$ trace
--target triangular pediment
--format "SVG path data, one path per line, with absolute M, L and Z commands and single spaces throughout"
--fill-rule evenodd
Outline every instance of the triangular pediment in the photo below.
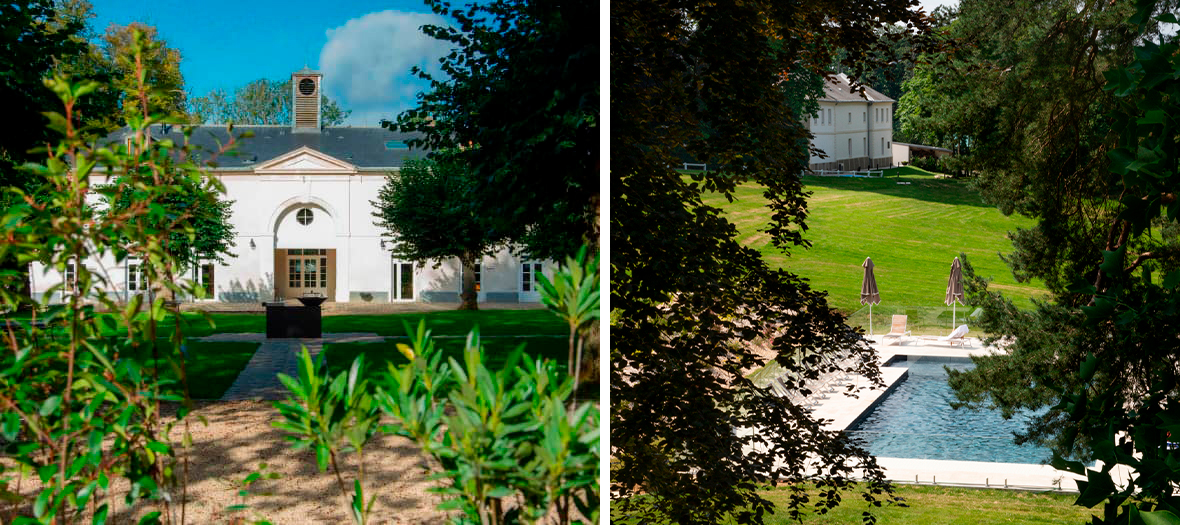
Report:
M 297 149 L 259 164 L 254 171 L 259 174 L 352 174 L 357 172 L 357 166 L 308 147 L 304 146 Z

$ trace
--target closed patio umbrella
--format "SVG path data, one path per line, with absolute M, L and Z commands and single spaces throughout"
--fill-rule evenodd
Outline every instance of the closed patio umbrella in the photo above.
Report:
M 956 320 L 955 303 L 962 304 L 964 295 L 962 281 L 962 274 L 961 265 L 958 257 L 955 257 L 952 264 L 945 297 L 945 304 L 952 306 L 952 326 L 956 325 Z
M 868 256 L 862 265 L 864 271 L 860 301 L 861 305 L 868 304 L 870 309 L 869 315 L 870 335 L 872 335 L 872 305 L 880 303 L 880 297 L 874 274 L 874 264 Z

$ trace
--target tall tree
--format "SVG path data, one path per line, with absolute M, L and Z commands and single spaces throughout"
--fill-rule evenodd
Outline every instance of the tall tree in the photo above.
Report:
M 222 124 L 231 122 L 250 125 L 283 125 L 291 123 L 292 88 L 289 79 L 281 81 L 277 80 L 258 79 L 235 89 L 232 95 L 221 89 L 215 89 L 200 97 L 194 97 L 189 100 L 189 111 L 192 121 L 197 124 L 214 123 Z M 335 101 L 322 94 L 321 99 L 321 127 L 342 125 L 353 111 L 344 109 Z
M 120 107 L 125 115 L 134 115 L 142 113 L 143 108 L 134 107 L 138 104 L 135 94 L 139 82 L 136 72 L 135 56 L 132 52 L 136 41 L 142 41 L 144 53 L 137 59 L 143 61 L 144 82 L 154 89 L 149 101 L 147 111 L 174 116 L 186 115 L 184 80 L 179 68 L 181 57 L 179 50 L 168 47 L 166 41 L 159 37 L 156 27 L 139 22 L 133 22 L 125 26 L 111 24 L 100 39 L 103 57 L 113 70 L 113 86 L 119 93 Z M 105 128 L 116 129 L 121 118 L 103 124 Z
M 475 190 L 474 176 L 460 158 L 446 155 L 435 160 L 409 161 L 400 171 L 390 174 L 373 205 L 377 211 L 373 213 L 377 224 L 393 239 L 393 255 L 424 264 L 431 261 L 437 266 L 447 259 L 457 258 L 461 261 L 462 277 L 461 310 L 478 310 L 474 265 L 485 255 L 489 255 L 502 248 L 506 239 L 496 235 L 489 225 L 492 217 L 468 206 Z
M 15 188 L 29 192 L 36 188 L 40 180 L 17 167 L 36 159 L 37 154 L 30 152 L 34 148 L 48 143 L 57 136 L 46 127 L 49 122 L 43 113 L 59 106 L 58 98 L 44 83 L 44 77 L 51 76 L 56 65 L 86 52 L 87 46 L 81 37 L 85 27 L 80 20 L 62 18 L 51 0 L 25 0 L 0 4 L 0 85 L 0 100 L 4 101 L 5 126 L 0 131 L 0 189 Z M 27 265 L 19 263 L 12 255 L 0 259 L 0 268 L 23 275 L 22 294 L 27 296 L 30 289 Z M 14 204 L 14 193 L 0 190 L 0 208 L 7 209 Z
M 435 12 L 453 19 L 452 26 L 423 26 L 424 33 L 454 46 L 451 53 L 439 59 L 443 75 L 438 77 L 415 67 L 414 72 L 431 82 L 431 90 L 418 95 L 418 106 L 400 115 L 396 122 L 382 122 L 388 128 L 420 132 L 426 137 L 411 144 L 435 150 L 462 148 L 461 154 L 475 175 L 476 189 L 468 205 L 493 218 L 496 231 L 521 243 L 532 257 L 561 260 L 588 244 L 597 252 L 599 229 L 599 90 L 598 5 L 593 2 L 567 2 L 499 0 L 456 8 L 448 0 L 426 0 Z
M 5 50 L 0 55 L 0 99 L 4 100 L 5 126 L 0 135 L 0 183 L 4 186 L 24 186 L 25 176 L 13 168 L 33 158 L 29 150 L 46 142 L 51 136 L 46 127 L 48 122 L 42 113 L 56 106 L 56 96 L 43 83 L 43 77 L 52 73 L 56 62 L 84 52 L 85 46 L 77 37 L 84 27 L 76 20 L 53 24 L 56 14 L 52 0 L 26 0 L 0 4 L 0 46 Z
M 957 18 L 946 27 L 946 37 L 956 42 L 957 53 L 929 56 L 910 82 L 897 114 L 904 128 L 936 144 L 959 148 L 961 161 L 978 177 L 976 184 L 984 199 L 1006 213 L 1018 213 L 1036 219 L 1036 226 L 1011 232 L 1012 252 L 1003 257 L 1019 281 L 1040 280 L 1050 294 L 1032 310 L 1019 310 L 1011 301 L 985 289 L 987 281 L 965 266 L 974 302 L 984 309 L 977 328 L 1009 343 L 1007 354 L 978 359 L 975 370 L 950 375 L 959 403 L 968 406 L 996 406 L 1006 414 L 1027 410 L 1036 415 L 1017 442 L 1031 441 L 1055 448 L 1063 457 L 1084 456 L 1090 452 L 1090 440 L 1073 438 L 1079 427 L 1069 422 L 1069 412 L 1055 408 L 1062 388 L 1073 389 L 1083 384 L 1076 370 L 1089 352 L 1102 353 L 1112 339 L 1109 328 L 1086 324 L 1082 309 L 1094 300 L 1093 295 L 1076 293 L 1079 281 L 1095 282 L 1105 252 L 1123 246 L 1129 254 L 1170 252 L 1168 236 L 1121 236 L 1121 229 L 1110 222 L 1120 216 L 1121 183 L 1110 176 L 1111 158 L 1124 134 L 1112 126 L 1119 120 L 1111 111 L 1121 106 L 1119 92 L 1107 89 L 1109 76 L 1131 64 L 1136 43 L 1159 35 L 1154 24 L 1144 24 L 1144 36 L 1128 18 L 1136 12 L 1136 1 L 1105 2 L 1077 1 L 1046 3 L 1020 0 L 1008 3 L 962 3 Z M 1129 363 L 1110 356 L 1102 362 L 1113 372 Z M 1164 259 L 1150 264 L 1158 271 L 1173 263 Z M 1143 387 L 1143 378 L 1125 383 L 1132 390 Z
M 95 92 L 79 100 L 74 110 L 82 126 L 81 131 L 97 136 L 104 136 L 113 131 L 122 120 L 120 113 L 120 105 L 123 94 L 112 85 L 118 73 L 114 63 L 108 60 L 99 44 L 101 36 L 96 33 L 90 23 L 95 16 L 92 5 L 88 0 L 57 0 L 56 15 L 50 23 L 51 30 L 60 30 L 75 25 L 81 28 L 77 33 L 73 33 L 71 37 L 79 46 L 79 52 L 57 58 L 54 73 L 66 76 L 77 81 L 90 80 L 100 83 Z
M 768 338 L 789 389 L 800 390 L 821 374 L 844 370 L 880 381 L 872 348 L 827 305 L 825 295 L 794 274 L 769 268 L 758 252 L 736 242 L 736 229 L 720 211 L 701 202 L 705 190 L 732 196 L 740 183 L 759 184 L 769 203 L 766 230 L 779 250 L 806 249 L 806 194 L 798 177 L 809 161 L 805 148 L 783 148 L 809 139 L 803 119 L 783 91 L 792 78 L 803 74 L 824 75 L 833 59 L 833 49 L 846 49 L 845 63 L 857 73 L 873 66 L 864 62 L 883 50 L 873 28 L 897 22 L 924 33 L 927 21 L 901 1 L 860 2 L 854 10 L 841 2 L 722 2 L 622 0 L 611 4 L 611 308 L 611 398 L 612 490 L 623 497 L 622 512 L 679 523 L 760 522 L 774 507 L 757 493 L 757 482 L 788 482 L 796 492 L 806 478 L 826 489 L 846 486 L 853 472 L 868 479 L 867 498 L 880 493 L 882 476 L 872 457 L 836 432 L 827 432 L 803 407 L 756 387 L 744 376 L 764 361 L 751 348 L 754 339 Z M 719 169 L 686 177 L 672 168 L 681 149 Z M 814 503 L 824 509 L 839 503 L 838 491 L 824 492 Z M 795 517 L 807 499 L 797 492 L 787 505 Z M 825 474 L 816 480 L 806 464 Z
M 231 218 L 233 201 L 221 199 L 219 194 L 196 182 L 178 177 L 167 194 L 155 197 L 160 212 L 135 218 L 141 228 L 161 230 L 166 226 L 171 233 L 164 241 L 166 251 L 184 268 L 192 269 L 203 260 L 215 260 L 224 263 L 224 257 L 231 256 L 230 249 L 234 247 L 235 230 Z M 104 187 L 107 214 L 114 216 L 122 215 L 145 202 L 149 191 L 116 178 L 109 188 Z M 166 161 L 163 169 L 169 170 L 171 163 Z
M 1104 503 L 1103 515 L 1092 520 L 1102 524 L 1180 523 L 1180 466 L 1175 439 L 1180 430 L 1180 314 L 1180 199 L 1180 126 L 1180 37 L 1175 32 L 1160 34 L 1158 22 L 1177 24 L 1176 3 L 1147 0 L 1119 6 L 1122 36 L 1134 44 L 1133 54 L 1109 56 L 1110 44 L 1094 49 L 1087 64 L 1109 59 L 1103 71 L 1103 97 L 1097 120 L 1104 131 L 1100 159 L 1080 204 L 1078 195 L 1042 187 L 1052 179 L 1036 178 L 1020 189 L 1053 200 L 1030 208 L 1039 212 L 1038 246 L 1015 244 L 1025 259 L 1012 258 L 1014 269 L 1055 282 L 1052 304 L 1041 304 L 1034 312 L 1020 312 L 998 294 L 981 289 L 976 292 L 985 312 L 985 329 L 1012 340 L 1007 357 L 980 362 L 981 373 L 954 377 L 959 395 L 974 403 L 984 399 L 1011 406 L 1032 398 L 1051 408 L 1048 415 L 1059 424 L 1032 428 L 1033 437 L 1050 438 L 1056 446 L 1052 465 L 1085 475 L 1076 504 L 1091 507 Z M 1019 388 L 998 391 L 982 384 L 982 379 L 1011 380 L 1016 367 L 1028 367 Z M 1066 134 L 1061 143 L 1045 147 L 1086 151 L 1088 144 Z M 1065 458 L 1072 453 L 1103 465 L 1095 470 Z M 1116 485 L 1111 473 L 1118 469 L 1129 473 L 1127 481 Z M 1068 247 L 1069 251 L 1046 251 L 1046 246 Z M 1069 236 L 1054 231 L 1053 227 L 1071 229 Z M 1033 334 L 1021 324 L 1042 330 Z

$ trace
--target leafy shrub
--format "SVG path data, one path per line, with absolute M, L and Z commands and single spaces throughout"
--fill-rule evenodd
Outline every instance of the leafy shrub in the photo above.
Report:
M 436 349 L 423 321 L 411 334 L 410 343 L 396 346 L 411 362 L 388 366 L 388 373 L 365 380 L 363 356 L 357 357 L 349 371 L 329 377 L 304 349 L 299 363 L 299 378 L 280 376 L 294 396 L 285 403 L 275 403 L 285 420 L 274 425 L 291 433 L 296 447 L 313 447 L 321 471 L 332 466 L 343 498 L 357 523 L 367 523 L 373 500 L 364 498 L 363 449 L 377 431 L 404 436 L 416 442 L 440 470 L 437 476 L 450 482 L 436 490 L 446 498 L 440 508 L 460 511 L 453 521 L 460 524 L 534 523 L 552 514 L 559 524 L 572 523 L 575 513 L 596 522 L 598 503 L 598 410 L 589 402 L 567 410 L 574 383 L 551 362 L 534 361 L 518 348 L 499 372 L 485 367 L 477 330 L 468 335 L 461 364 Z M 352 484 L 352 493 L 336 465 L 340 453 L 361 453 L 360 469 Z M 391 417 L 392 423 L 377 425 L 380 414 Z
M 0 258 L 17 261 L 23 268 L 35 262 L 64 273 L 68 264 L 73 267 L 74 282 L 51 286 L 39 301 L 21 292 L 25 273 L 9 269 L 0 274 L 0 301 L 6 312 L 34 306 L 32 321 L 8 320 L 2 335 L 5 351 L 0 353 L 0 432 L 7 457 L 19 464 L 16 468 L 0 466 L 0 498 L 31 507 L 31 515 L 16 516 L 14 523 L 73 523 L 89 517 L 94 524 L 105 524 L 110 509 L 105 497 L 114 478 L 125 478 L 131 486 L 123 501 L 129 506 L 146 501 L 149 509 L 139 523 L 172 522 L 178 509 L 182 515 L 184 484 L 177 471 L 178 453 L 191 438 L 186 429 L 183 444 L 171 443 L 167 437 L 174 422 L 165 423 L 160 414 L 161 403 L 186 401 L 176 415 L 181 422 L 189 411 L 184 362 L 178 350 L 183 335 L 178 325 L 168 339 L 157 338 L 157 325 L 167 314 L 163 297 L 146 304 L 140 296 L 121 306 L 103 292 L 111 284 L 104 270 L 90 266 L 96 261 L 141 258 L 147 279 L 161 290 L 201 295 L 191 282 L 176 282 L 184 263 L 167 248 L 169 236 L 193 233 L 183 225 L 188 216 L 168 204 L 170 195 L 180 186 L 196 190 L 192 198 L 213 200 L 223 188 L 186 157 L 190 149 L 167 140 L 147 141 L 148 126 L 175 121 L 166 114 L 148 112 L 157 94 L 144 84 L 141 64 L 135 106 L 144 110 L 126 123 L 135 136 L 130 143 L 106 147 L 88 142 L 76 125 L 78 101 L 100 87 L 94 82 L 72 83 L 62 76 L 44 81 L 63 103 L 64 113 L 47 113 L 50 128 L 62 135 L 58 143 L 47 147 L 45 162 L 24 167 L 40 184 L 32 193 L 9 187 L 16 204 L 3 214 L 5 242 L 0 244 Z M 8 488 L 13 475 L 28 470 L 34 472 L 43 487 L 31 502 Z M 94 193 L 110 201 L 134 191 L 138 203 L 116 212 L 101 212 L 86 203 Z M 90 186 L 91 175 L 106 174 L 117 182 L 100 187 Z M 136 61 L 150 46 L 136 33 L 133 47 Z M 121 323 L 127 334 L 112 338 L 101 335 Z M 50 306 L 49 299 L 63 294 L 66 304 Z

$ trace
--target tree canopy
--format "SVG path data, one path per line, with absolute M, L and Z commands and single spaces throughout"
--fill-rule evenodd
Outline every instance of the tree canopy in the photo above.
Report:
M 231 122 L 238 124 L 257 125 L 287 125 L 291 123 L 292 91 L 290 79 L 282 80 L 257 79 L 237 88 L 230 94 L 221 89 L 214 89 L 205 95 L 189 99 L 188 108 L 193 124 L 223 124 Z M 320 124 L 324 127 L 341 125 L 353 111 L 343 109 L 337 102 L 326 95 L 321 95 L 321 115 Z
M 926 21 L 902 1 L 866 2 L 851 10 L 842 2 L 656 2 L 625 0 L 611 4 L 611 399 L 612 491 L 621 496 L 619 511 L 638 520 L 665 519 L 678 523 L 759 522 L 774 508 L 756 492 L 757 483 L 812 480 L 824 489 L 844 486 L 853 472 L 867 479 L 866 498 L 881 493 L 881 473 L 870 455 L 819 424 L 802 406 L 754 387 L 745 375 L 765 361 L 752 347 L 757 341 L 770 348 L 790 390 L 802 391 L 811 379 L 840 369 L 880 380 L 872 348 L 827 305 L 825 294 L 790 272 L 769 268 L 756 250 L 738 244 L 735 228 L 718 209 L 702 204 L 703 191 L 732 196 L 738 184 L 760 184 L 768 203 L 766 233 L 779 250 L 806 249 L 807 195 L 799 179 L 808 162 L 806 149 L 782 146 L 808 142 L 804 119 L 787 94 L 793 78 L 827 74 L 836 49 L 845 49 L 844 62 L 855 74 L 873 66 L 871 58 L 885 52 L 874 28 L 898 22 L 909 28 L 909 37 L 926 32 Z M 689 176 L 673 169 L 681 151 L 719 168 Z M 792 517 L 809 503 L 797 491 L 787 504 Z M 837 504 L 837 490 L 812 500 L 819 509 Z M 815 465 L 826 474 L 814 479 L 804 463 Z
M 0 137 L 0 186 L 25 186 L 25 175 L 14 168 L 32 158 L 31 149 L 46 142 L 52 136 L 45 126 L 48 122 L 42 112 L 57 105 L 57 96 L 43 84 L 43 77 L 51 75 L 57 62 L 84 53 L 87 46 L 78 38 L 85 25 L 76 20 L 63 20 L 54 26 L 49 22 L 57 16 L 52 0 L 27 0 L 0 4 L 0 46 L 5 50 L 0 55 L 0 99 L 4 100 L 5 125 Z
M 1176 23 L 1175 3 L 1146 1 L 1084 2 L 1053 3 L 1018 2 L 1016 7 L 985 3 L 963 3 L 959 17 L 947 27 L 961 52 L 939 57 L 939 65 L 919 72 L 924 87 L 913 98 L 914 124 L 966 138 L 983 197 L 1007 213 L 1020 213 L 1037 219 L 1036 227 L 1011 233 L 1013 252 L 1004 257 L 1017 279 L 1041 279 L 1051 293 L 1027 312 L 988 287 L 988 281 L 965 264 L 969 302 L 983 308 L 977 326 L 991 337 L 985 342 L 1005 344 L 1006 353 L 976 358 L 976 369 L 951 375 L 951 384 L 963 406 L 995 406 L 1007 413 L 1034 409 L 1037 414 L 1019 440 L 1040 442 L 1054 448 L 1053 466 L 1086 475 L 1077 504 L 1107 506 L 1095 523 L 1138 523 L 1177 518 L 1180 506 L 1173 489 L 1180 480 L 1173 437 L 1180 419 L 1180 376 L 1175 365 L 1180 359 L 1180 207 L 1175 196 L 1180 182 L 1180 153 L 1175 115 L 1180 114 L 1180 41 L 1174 33 L 1161 33 L 1159 22 Z M 1110 473 L 1121 464 L 1132 468 L 1130 484 L 1116 487 Z M 1101 469 L 1088 469 L 1075 459 L 1102 461 Z
M 125 116 L 141 114 L 144 108 L 133 107 L 138 103 L 145 103 L 135 96 L 141 81 L 137 71 L 143 71 L 142 83 L 152 87 L 152 93 L 146 102 L 148 111 L 154 113 L 161 112 L 168 115 L 181 116 L 186 115 L 184 80 L 180 70 L 181 55 L 179 50 L 168 47 L 167 42 L 161 38 L 155 27 L 139 22 L 133 22 L 125 26 L 111 24 L 101 37 L 101 48 L 105 61 L 113 70 L 113 87 L 119 94 L 120 106 Z M 136 56 L 132 51 L 138 38 L 143 41 L 143 54 L 137 59 L 143 62 L 143 69 L 137 70 L 135 62 Z M 114 129 L 118 127 L 115 122 L 107 122 L 106 129 Z
M 495 231 L 522 244 L 531 257 L 559 260 L 575 254 L 584 243 L 597 250 L 599 226 L 599 50 L 598 5 L 593 2 L 544 2 L 521 0 L 497 0 L 458 8 L 445 0 L 427 0 L 434 12 L 453 20 L 449 26 L 424 25 L 425 34 L 453 45 L 451 53 L 439 59 L 442 75 L 436 76 L 415 67 L 414 72 L 431 83 L 430 91 L 418 94 L 418 106 L 400 115 L 396 122 L 382 122 L 387 128 L 421 132 L 425 138 L 411 142 L 412 146 L 440 150 L 457 150 L 474 175 L 475 197 L 468 205 L 493 218 Z
M 462 288 L 460 309 L 478 309 L 473 267 L 484 255 L 490 255 L 504 246 L 505 238 L 496 235 L 490 227 L 491 217 L 467 205 L 474 197 L 474 176 L 459 157 L 440 157 L 434 160 L 411 160 L 398 172 L 391 173 L 374 202 L 376 223 L 392 239 L 394 256 L 424 264 L 428 261 L 438 265 L 445 259 L 459 258 L 462 266 Z
M 147 195 L 153 195 L 158 206 L 158 213 L 137 215 L 138 227 L 163 230 L 166 224 L 170 233 L 165 242 L 165 249 L 175 259 L 190 269 L 202 260 L 214 260 L 224 263 L 224 256 L 232 256 L 230 249 L 234 247 L 235 232 L 231 220 L 233 201 L 221 199 L 219 193 L 199 184 L 201 180 L 192 180 L 178 177 L 167 193 L 151 193 L 139 185 L 128 183 L 116 178 L 109 193 L 106 199 L 106 213 L 118 216 L 144 204 Z

